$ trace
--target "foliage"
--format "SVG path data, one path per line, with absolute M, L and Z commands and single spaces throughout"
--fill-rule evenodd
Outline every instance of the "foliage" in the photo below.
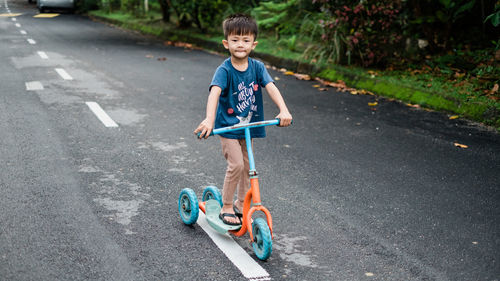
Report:
M 500 25 L 500 1 L 498 1 L 495 5 L 495 12 L 487 17 L 484 22 L 489 21 L 493 24 L 492 25 L 496 27 Z
M 319 27 L 313 35 L 316 36 L 319 30 L 321 36 L 315 40 L 316 46 L 308 48 L 306 55 L 311 56 L 318 60 L 326 59 L 326 62 L 346 62 L 349 64 L 353 62 L 366 66 L 384 63 L 387 58 L 395 54 L 399 56 L 398 50 L 401 49 L 399 44 L 402 42 L 402 37 L 399 32 L 401 28 L 398 18 L 401 10 L 401 1 L 380 0 L 375 2 L 359 2 L 355 5 L 353 0 L 350 5 L 337 6 L 339 1 L 318 1 L 322 4 L 320 8 L 323 12 L 318 20 Z
M 290 23 L 297 20 L 298 0 L 290 0 L 280 3 L 276 3 L 271 1 L 267 2 L 261 2 L 259 6 L 252 10 L 252 15 L 255 17 L 260 28 L 264 30 L 274 30 L 276 36 L 279 40 L 280 34 L 293 34 L 296 25 Z
M 246 0 L 242 1 L 232 0 L 170 0 L 170 4 L 172 9 L 175 13 L 177 19 L 176 24 L 182 28 L 190 27 L 194 24 L 200 31 L 205 32 L 216 29 L 219 30 L 223 19 L 231 13 L 240 12 L 244 12 L 248 7 L 252 8 L 255 4 L 253 0 Z

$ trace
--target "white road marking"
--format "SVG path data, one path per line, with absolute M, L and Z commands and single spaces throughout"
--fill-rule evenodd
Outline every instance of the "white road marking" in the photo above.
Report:
M 64 69 L 60 68 L 57 68 L 55 69 L 58 74 L 65 80 L 73 80 L 73 76 L 72 78 Z
M 95 102 L 86 102 L 87 105 L 90 109 L 106 127 L 118 127 L 118 126 L 109 116 L 100 106 L 100 105 Z
M 31 91 L 39 90 L 43 90 L 44 88 L 41 82 L 37 81 L 30 81 L 32 82 L 27 82 L 25 83 L 26 87 L 26 90 Z
M 232 237 L 227 234 L 223 235 L 219 233 L 209 226 L 206 220 L 205 214 L 200 209 L 199 217 L 197 223 L 209 236 L 235 266 L 240 270 L 244 277 L 250 280 L 257 280 L 262 281 L 267 280 L 271 280 L 269 273 L 263 268 L 252 258 L 248 254 L 240 245 L 236 243 Z
M 36 44 L 36 41 L 32 39 L 29 38 L 29 39 L 26 40 L 31 44 L 34 45 Z
M 12 18 L 12 21 L 17 21 L 17 19 L 16 18 Z M 10 12 L 9 11 L 9 13 L 10 13 Z
M 20 33 L 24 35 L 25 35 L 28 33 L 24 30 L 20 30 Z
M 20 28 L 22 26 L 18 23 L 14 24 L 16 25 L 16 27 Z
M 46 53 L 42 51 L 39 51 L 37 52 L 39 56 L 43 59 L 49 59 L 49 58 Z

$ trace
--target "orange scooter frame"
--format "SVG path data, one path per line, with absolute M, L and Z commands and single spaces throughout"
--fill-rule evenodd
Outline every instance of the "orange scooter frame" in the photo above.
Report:
M 274 238 L 273 234 L 272 225 L 272 217 L 268 209 L 261 205 L 259 184 L 257 175 L 250 177 L 250 182 L 251 188 L 246 194 L 243 207 L 242 218 L 242 227 L 238 230 L 229 230 L 234 235 L 240 237 L 244 235 L 248 232 L 250 236 L 250 241 L 253 242 L 254 240 L 252 229 L 252 216 L 256 211 L 260 211 L 264 213 L 266 217 L 267 223 L 269 227 L 271 238 Z M 205 206 L 206 202 L 199 202 L 199 208 L 206 214 Z
M 187 225 L 191 225 L 195 223 L 198 218 L 199 209 L 206 214 L 208 223 L 218 231 L 224 233 L 228 231 L 235 236 L 244 236 L 248 231 L 255 254 L 260 260 L 266 260 L 271 254 L 272 250 L 273 228 L 272 217 L 268 209 L 262 205 L 261 200 L 259 184 L 252 148 L 251 141 L 250 128 L 260 127 L 280 124 L 280 119 L 271 120 L 237 125 L 213 130 L 212 135 L 238 130 L 244 130 L 249 163 L 250 189 L 246 194 L 243 205 L 241 227 L 237 226 L 230 226 L 226 225 L 216 217 L 211 217 L 215 214 L 218 215 L 222 206 L 221 196 L 219 190 L 215 187 L 210 186 L 205 188 L 203 196 L 203 202 L 199 202 L 193 190 L 188 188 L 183 189 L 180 194 L 178 207 L 181 219 Z M 266 219 L 259 217 L 254 220 L 251 217 L 257 212 L 262 212 Z M 206 213 L 208 208 L 210 211 L 210 216 Z

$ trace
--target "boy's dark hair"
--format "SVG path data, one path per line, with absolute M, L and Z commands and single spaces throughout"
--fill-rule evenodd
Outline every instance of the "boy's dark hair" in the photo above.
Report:
M 244 14 L 233 14 L 226 18 L 223 22 L 223 26 L 224 36 L 226 40 L 229 35 L 241 35 L 254 34 L 254 41 L 257 37 L 258 31 L 257 23 L 251 16 Z

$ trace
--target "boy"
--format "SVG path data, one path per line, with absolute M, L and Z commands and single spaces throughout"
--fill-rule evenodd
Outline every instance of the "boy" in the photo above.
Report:
M 256 39 L 258 32 L 257 24 L 253 18 L 242 14 L 236 14 L 225 19 L 223 23 L 224 36 L 225 38 L 222 42 L 225 48 L 229 50 L 231 57 L 227 59 L 217 68 L 210 85 L 205 119 L 201 122 L 194 132 L 195 134 L 200 133 L 200 138 L 208 138 L 213 129 L 223 127 L 260 121 L 264 121 L 261 86 L 265 88 L 269 95 L 280 111 L 276 118 L 280 118 L 280 126 L 287 126 L 291 125 L 292 117 L 280 93 L 262 62 L 249 58 L 249 53 L 258 45 Z M 243 130 L 220 135 L 223 154 L 227 161 L 227 168 L 222 192 L 223 206 L 219 216 L 225 224 L 234 225 L 241 224 L 240 216 L 245 196 L 250 184 L 249 175 L 249 165 L 244 132 Z M 265 137 L 264 127 L 250 129 L 252 138 L 261 138 Z M 234 193 L 238 186 L 237 200 L 233 204 Z

